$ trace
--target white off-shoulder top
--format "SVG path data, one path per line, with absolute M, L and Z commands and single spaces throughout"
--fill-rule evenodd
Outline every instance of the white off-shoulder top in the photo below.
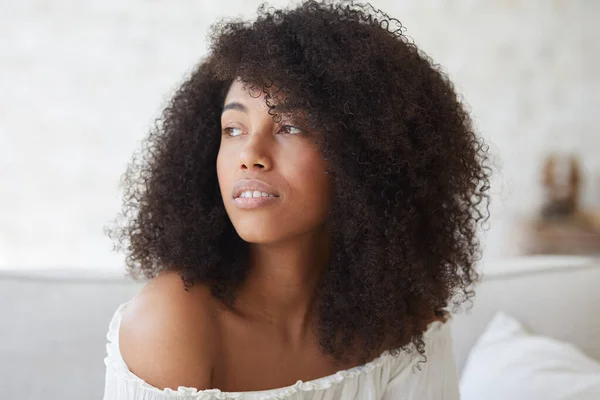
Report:
M 177 390 L 167 389 L 162 390 L 154 387 L 132 373 L 128 368 L 120 354 L 118 333 L 123 310 L 127 305 L 127 301 L 118 307 L 110 322 L 107 337 L 107 355 L 104 360 L 106 366 L 104 400 L 210 400 L 227 399 L 250 400 L 346 400 L 354 399 L 367 400 L 459 400 L 458 377 L 453 355 L 450 326 L 450 322 L 433 321 L 424 334 L 425 347 L 427 362 L 416 364 L 422 359 L 417 352 L 402 352 L 397 356 L 393 356 L 387 351 L 368 363 L 327 376 L 309 381 L 297 381 L 294 385 L 262 391 L 234 392 L 225 392 L 218 389 L 198 390 L 194 388 L 179 386 Z

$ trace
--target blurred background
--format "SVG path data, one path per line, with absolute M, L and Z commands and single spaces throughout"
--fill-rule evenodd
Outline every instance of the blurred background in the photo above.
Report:
M 180 81 L 206 53 L 208 26 L 223 16 L 253 18 L 260 1 L 136 0 L 72 1 L 0 0 L 0 269 L 123 269 L 125 255 L 112 251 L 113 243 L 102 230 L 118 214 L 121 202 L 119 180 L 131 156 Z M 596 23 L 600 18 L 600 2 L 589 0 L 406 0 L 398 1 L 374 0 L 370 3 L 400 20 L 417 45 L 445 69 L 471 111 L 478 133 L 488 141 L 496 170 L 492 186 L 492 216 L 482 237 L 485 260 L 530 253 L 556 252 L 594 253 L 600 251 L 597 211 L 600 206 L 600 47 Z M 271 6 L 286 6 L 289 1 L 270 1 Z

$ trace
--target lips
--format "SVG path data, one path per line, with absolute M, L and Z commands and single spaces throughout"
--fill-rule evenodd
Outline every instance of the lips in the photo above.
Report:
M 260 180 L 254 179 L 244 179 L 237 182 L 234 186 L 232 192 L 232 198 L 238 198 L 245 191 L 256 191 L 265 192 L 273 195 L 279 198 L 279 193 L 270 185 Z

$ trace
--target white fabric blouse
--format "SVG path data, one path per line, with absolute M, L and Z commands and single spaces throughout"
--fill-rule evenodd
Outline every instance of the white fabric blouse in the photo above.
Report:
M 261 391 L 233 392 L 225 392 L 218 389 L 198 390 L 194 388 L 181 386 L 174 390 L 168 388 L 163 390 L 154 387 L 132 373 L 128 368 L 120 354 L 118 333 L 122 314 L 127 302 L 118 307 L 110 322 L 107 337 L 107 355 L 104 360 L 106 367 L 104 396 L 102 400 L 218 400 L 227 399 L 250 400 L 346 400 L 354 399 L 371 400 L 459 400 L 458 377 L 453 355 L 450 322 L 433 321 L 424 334 L 425 349 L 428 360 L 417 367 L 417 362 L 422 359 L 418 353 L 401 352 L 398 356 L 393 356 L 387 351 L 368 363 L 327 376 L 309 381 L 298 381 L 293 385 L 285 387 Z

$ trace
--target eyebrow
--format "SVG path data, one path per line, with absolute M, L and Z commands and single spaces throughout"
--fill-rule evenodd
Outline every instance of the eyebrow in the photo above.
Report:
M 227 104 L 223 107 L 222 114 L 226 111 L 231 109 L 232 110 L 237 110 L 247 113 L 248 111 L 247 107 L 242 104 L 238 102 L 232 102 Z

